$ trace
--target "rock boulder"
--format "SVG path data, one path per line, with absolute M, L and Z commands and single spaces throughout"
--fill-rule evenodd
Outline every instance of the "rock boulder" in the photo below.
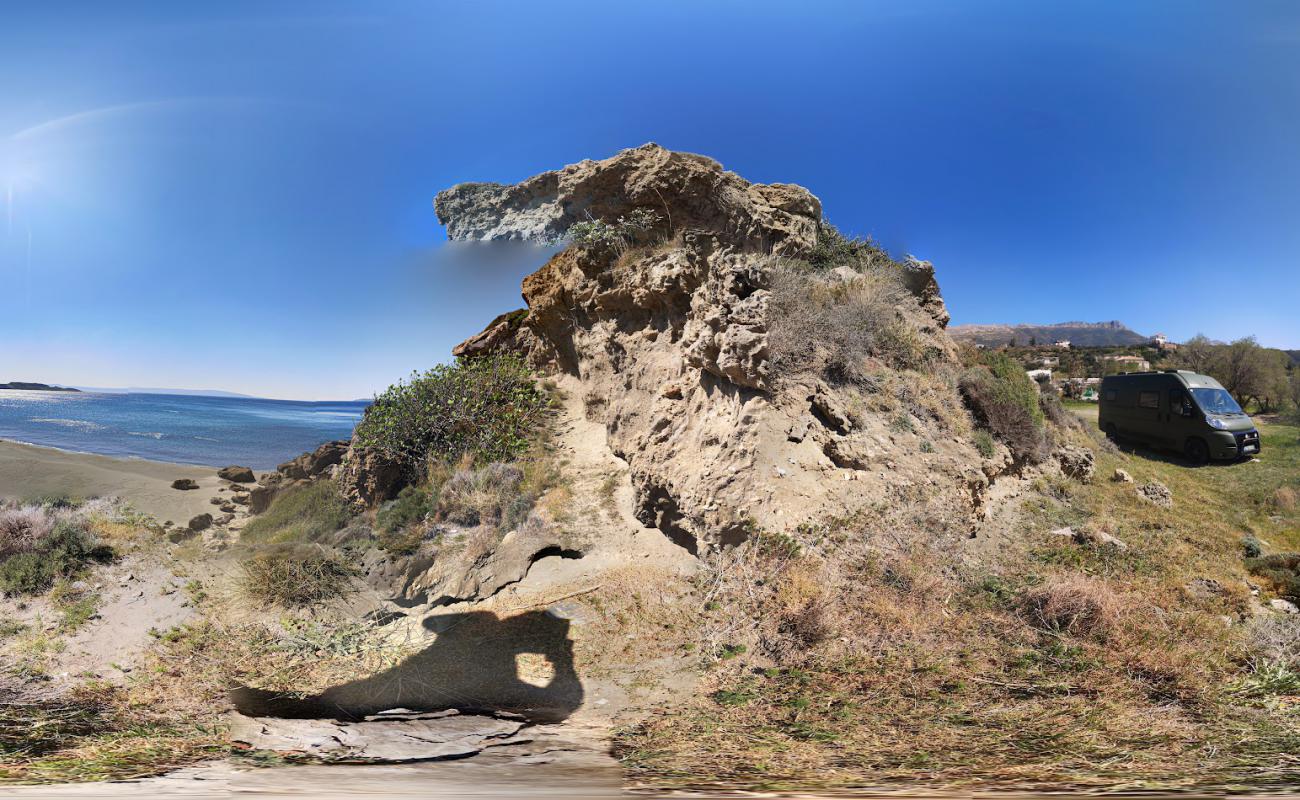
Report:
M 230 466 L 222 468 L 218 472 L 218 477 L 222 479 L 236 483 L 253 483 L 256 479 L 253 471 L 251 468 L 240 466 Z

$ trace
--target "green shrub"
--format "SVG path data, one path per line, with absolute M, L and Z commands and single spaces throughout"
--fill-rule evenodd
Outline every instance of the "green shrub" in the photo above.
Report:
M 295 548 L 277 548 L 257 554 L 241 563 L 244 575 L 243 590 L 251 599 L 286 606 L 304 606 L 340 598 L 352 590 L 360 572 L 338 554 L 320 547 L 299 547 Z
M 54 565 L 40 553 L 30 552 L 11 556 L 0 564 L 0 589 L 7 595 L 32 595 L 41 594 L 52 586 L 57 575 Z
M 576 223 L 567 230 L 566 237 L 577 246 L 592 248 L 606 248 L 621 251 L 635 245 L 647 243 L 655 230 L 659 228 L 663 218 L 659 213 L 650 209 L 635 209 L 611 223 L 595 219 Z
M 355 430 L 359 445 L 375 448 L 402 465 L 411 481 L 418 480 L 426 471 L 430 458 L 453 462 L 466 455 L 478 461 L 508 461 L 522 453 L 545 418 L 549 403 L 524 362 L 514 355 L 495 354 L 438 366 L 393 386 L 378 396 Z
M 316 541 L 343 528 L 353 515 L 333 481 L 321 480 L 302 486 L 292 487 L 277 494 L 266 512 L 254 518 L 243 530 L 242 538 L 248 541 L 279 542 L 302 541 Z
M 1246 562 L 1247 569 L 1253 574 L 1262 578 L 1273 584 L 1278 594 L 1293 601 L 1300 601 L 1300 553 L 1279 553 L 1253 558 L 1248 558 Z
M 416 552 L 425 537 L 424 523 L 434 508 L 434 491 L 428 488 L 409 486 L 402 490 L 396 498 L 382 506 L 377 513 L 376 520 L 377 546 L 384 550 L 399 555 L 407 555 Z
M 28 551 L 12 555 L 0 562 L 0 590 L 7 595 L 35 595 L 48 590 L 58 578 L 75 576 L 89 563 L 107 561 L 113 557 L 113 549 L 97 542 L 93 536 L 71 522 L 62 521 L 55 524 L 51 531 L 33 543 Z
M 1248 559 L 1256 559 L 1263 555 L 1263 544 L 1257 537 L 1248 534 L 1242 537 L 1241 541 L 1244 557 Z
M 871 238 L 845 237 L 836 226 L 825 220 L 818 222 L 817 238 L 814 247 L 806 256 L 806 263 L 815 271 L 829 270 L 839 266 L 849 266 L 861 271 L 863 267 L 883 265 L 898 266 L 887 251 Z
M 1004 354 L 992 354 L 984 364 L 970 368 L 960 381 L 960 391 L 979 424 L 1007 445 L 1017 459 L 1033 462 L 1041 461 L 1046 454 L 1047 445 L 1044 414 L 1039 401 L 1039 392 L 1022 367 Z
M 986 458 L 992 458 L 995 452 L 995 443 L 991 434 L 986 430 L 980 430 L 974 431 L 973 442 L 975 447 L 982 457 Z

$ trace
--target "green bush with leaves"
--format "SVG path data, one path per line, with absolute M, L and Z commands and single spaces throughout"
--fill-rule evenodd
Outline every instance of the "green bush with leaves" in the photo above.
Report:
M 524 452 L 543 423 L 550 403 L 523 360 L 513 355 L 493 354 L 439 366 L 390 387 L 377 397 L 355 430 L 360 446 L 374 448 L 400 464 L 413 482 L 423 477 L 431 459 L 449 463 L 467 455 L 476 461 L 510 461 Z
M 969 369 L 960 381 L 961 393 L 979 424 L 1008 446 L 1017 459 L 1036 462 L 1045 457 L 1047 448 L 1045 416 L 1039 401 L 1039 392 L 1022 367 L 1005 354 L 991 354 L 984 362 Z

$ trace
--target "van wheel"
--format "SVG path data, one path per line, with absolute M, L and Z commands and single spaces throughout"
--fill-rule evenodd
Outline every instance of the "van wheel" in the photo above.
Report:
M 1104 429 L 1104 433 L 1107 438 L 1113 441 L 1118 440 L 1119 436 L 1117 426 L 1113 423 L 1107 423 Z
M 1208 445 L 1202 440 L 1198 438 L 1192 438 L 1187 440 L 1185 447 L 1185 452 L 1186 458 L 1194 464 L 1199 465 L 1206 464 L 1210 459 L 1210 455 Z

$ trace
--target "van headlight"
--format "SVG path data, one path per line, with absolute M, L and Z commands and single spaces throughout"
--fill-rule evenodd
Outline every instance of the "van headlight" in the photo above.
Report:
M 1227 424 L 1221 419 L 1213 417 L 1207 417 L 1207 423 L 1213 428 L 1219 430 L 1227 430 Z

